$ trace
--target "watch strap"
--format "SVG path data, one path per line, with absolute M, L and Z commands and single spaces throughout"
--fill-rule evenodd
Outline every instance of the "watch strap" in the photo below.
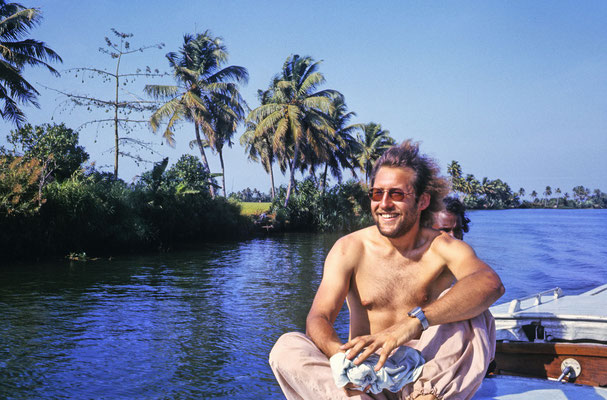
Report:
M 409 317 L 417 318 L 421 323 L 422 327 L 422 331 L 428 329 L 429 325 L 428 321 L 421 307 L 414 307 L 408 314 Z

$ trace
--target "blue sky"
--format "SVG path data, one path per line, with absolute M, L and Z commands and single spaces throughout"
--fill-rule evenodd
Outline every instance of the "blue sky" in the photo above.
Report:
M 290 54 L 309 55 L 323 62 L 321 68 L 327 79 L 325 87 L 342 91 L 350 110 L 358 113 L 354 122 L 379 122 L 399 141 L 410 138 L 421 142 L 422 151 L 435 157 L 445 174 L 448 162 L 458 160 L 464 172 L 491 179 L 502 178 L 516 191 L 520 187 L 542 193 L 547 184 L 568 193 L 575 184 L 607 191 L 607 3 L 602 1 L 502 1 L 448 2 L 364 1 L 336 2 L 318 1 L 296 2 L 272 1 L 111 1 L 23 0 L 24 6 L 41 8 L 45 19 L 32 33 L 32 37 L 44 41 L 64 58 L 60 70 L 81 66 L 114 69 L 111 59 L 98 52 L 111 28 L 135 34 L 130 43 L 134 46 L 164 42 L 165 48 L 131 56 L 123 65 L 123 73 L 145 65 L 168 71 L 165 53 L 179 49 L 184 34 L 209 31 L 223 38 L 230 54 L 229 64 L 245 66 L 250 74 L 249 84 L 241 90 L 250 107 L 257 107 L 256 90 L 265 88 Z M 226 153 L 226 185 L 229 192 L 249 187 L 268 192 L 270 179 L 259 165 L 248 161 L 238 141 L 242 127 L 235 137 L 235 146 Z M 40 109 L 25 107 L 30 123 L 63 122 L 74 129 L 95 116 L 80 108 L 71 110 L 61 106 L 63 98 L 41 87 Z M 42 69 L 27 69 L 24 74 L 31 82 L 76 93 L 111 96 L 111 87 L 104 87 L 100 80 L 87 80 L 84 84 L 67 73 L 56 79 Z M 112 170 L 112 130 L 92 127 L 81 130 L 80 140 L 100 168 Z M 175 149 L 160 144 L 162 138 L 143 126 L 130 134 L 155 143 L 161 155 L 148 156 L 155 161 L 167 155 L 173 163 L 183 153 L 199 154 L 187 146 L 193 135 L 193 127 L 184 123 L 177 130 Z M 150 165 L 137 166 L 123 157 L 119 175 L 128 182 Z M 1 121 L 0 145 L 12 126 Z M 137 94 L 148 81 L 142 79 L 128 89 Z M 218 157 L 210 154 L 211 170 L 220 172 Z M 276 171 L 278 184 L 288 181 Z M 151 83 L 172 83 L 169 77 Z

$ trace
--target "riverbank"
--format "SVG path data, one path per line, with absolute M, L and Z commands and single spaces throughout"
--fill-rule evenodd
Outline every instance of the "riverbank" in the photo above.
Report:
M 374 224 L 369 212 L 370 203 L 365 185 L 353 180 L 322 189 L 312 177 L 298 182 L 285 207 L 286 187 L 280 187 L 273 202 L 242 202 L 217 196 L 213 198 L 209 191 L 208 181 L 198 162 L 189 155 L 168 170 L 165 162 L 157 165 L 132 185 L 100 173 L 76 174 L 61 182 L 55 181 L 45 186 L 39 202 L 28 203 L 28 208 L 8 209 L 0 214 L 0 249 L 5 260 L 43 260 L 67 257 L 77 261 L 150 251 L 169 252 L 218 240 L 240 240 L 270 234 L 289 232 L 331 232 L 346 233 Z M 554 209 L 549 200 L 544 202 L 522 203 L 520 208 L 511 207 L 507 209 Z M 556 209 L 571 209 L 578 203 L 561 201 Z M 593 208 L 602 203 L 579 203 Z
M 0 213 L 0 250 L 5 260 L 41 260 L 83 254 L 93 257 L 107 258 L 121 254 L 151 251 L 165 252 L 191 245 L 222 239 L 245 239 L 254 233 L 254 227 L 250 217 L 243 216 L 237 205 L 221 197 L 212 198 L 205 186 L 186 185 L 182 180 L 173 178 L 169 175 L 163 178 L 144 177 L 136 184 L 130 184 L 99 174 L 80 175 L 61 182 L 53 182 L 45 187 L 42 204 L 28 212 L 14 212 Z

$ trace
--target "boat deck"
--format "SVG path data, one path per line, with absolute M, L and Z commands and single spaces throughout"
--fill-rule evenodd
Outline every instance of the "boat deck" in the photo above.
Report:
M 561 383 L 554 381 L 542 379 L 511 376 L 504 376 L 498 375 L 485 378 L 478 391 L 471 400 L 573 400 L 596 400 L 607 399 L 607 388 L 586 386 L 570 383 Z
M 553 340 L 574 341 L 587 340 L 607 343 L 607 283 L 580 295 L 563 296 L 562 291 L 557 288 L 489 308 L 496 321 L 497 341 L 533 341 L 537 339 L 549 341 Z M 529 332 L 535 328 L 539 332 Z

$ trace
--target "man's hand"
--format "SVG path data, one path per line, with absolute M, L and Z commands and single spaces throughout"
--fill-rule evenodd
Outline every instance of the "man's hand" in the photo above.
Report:
M 380 357 L 374 368 L 375 371 L 379 371 L 384 365 L 387 359 L 396 348 L 403 345 L 413 339 L 418 338 L 422 331 L 421 323 L 415 318 L 408 318 L 408 319 L 398 323 L 382 331 L 372 335 L 361 336 L 354 338 L 340 347 L 340 350 L 345 351 L 350 350 L 347 355 L 347 359 L 352 360 L 359 355 L 354 364 L 358 365 L 368 358 L 372 354 L 381 349 Z

